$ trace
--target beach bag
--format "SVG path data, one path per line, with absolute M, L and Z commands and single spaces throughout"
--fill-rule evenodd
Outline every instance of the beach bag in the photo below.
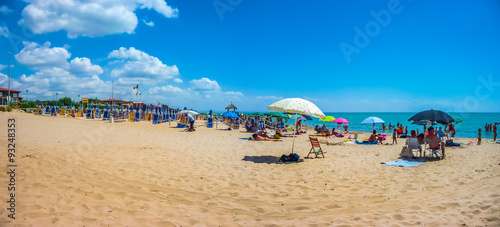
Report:
M 409 148 L 406 146 L 405 145 L 402 149 L 401 154 L 400 152 L 400 157 L 404 158 L 408 158 L 412 156 L 412 155 Z
M 288 155 L 283 154 L 279 160 L 279 161 L 284 162 L 288 162 L 292 161 L 297 162 L 300 158 L 300 156 L 298 154 L 292 153 Z

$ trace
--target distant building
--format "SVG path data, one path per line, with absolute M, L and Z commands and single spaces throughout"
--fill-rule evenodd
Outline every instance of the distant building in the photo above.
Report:
M 112 99 L 100 100 L 100 101 L 105 104 L 114 105 L 116 104 L 117 108 L 121 108 L 122 103 L 124 106 L 124 108 L 129 108 L 130 104 L 131 106 L 133 102 L 129 101 L 127 101 L 111 98 Z
M 9 93 L 9 89 L 1 88 L 0 89 L 0 95 L 1 93 L 0 100 L 0 105 L 5 106 L 9 105 L 8 104 L 8 100 L 7 98 Z M 20 103 L 22 99 L 19 95 L 21 91 L 14 90 L 10 89 L 11 103 Z

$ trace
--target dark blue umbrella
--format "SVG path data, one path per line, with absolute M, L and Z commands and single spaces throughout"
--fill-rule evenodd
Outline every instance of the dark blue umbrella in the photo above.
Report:
M 426 120 L 422 120 L 418 121 L 415 121 L 411 124 L 418 125 L 437 125 L 437 123 L 432 121 Z
M 452 122 L 454 122 L 454 120 L 451 116 L 446 113 L 442 111 L 436 110 L 430 109 L 432 110 L 421 111 L 423 112 L 418 113 L 409 119 L 408 121 L 419 121 L 423 120 L 435 122 L 442 124 L 448 124 Z

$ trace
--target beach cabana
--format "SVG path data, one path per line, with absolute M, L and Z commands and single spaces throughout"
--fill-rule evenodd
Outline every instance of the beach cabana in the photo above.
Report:
M 226 111 L 229 112 L 232 108 L 234 113 L 235 111 L 236 113 L 237 107 L 232 104 L 232 103 L 224 109 L 228 110 Z

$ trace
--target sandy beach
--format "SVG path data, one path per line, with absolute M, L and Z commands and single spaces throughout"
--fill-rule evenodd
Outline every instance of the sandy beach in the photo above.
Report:
M 476 145 L 477 139 L 456 138 L 455 142 L 473 143 L 462 147 L 447 148 L 445 160 L 428 162 L 419 166 L 405 168 L 385 165 L 380 163 L 396 160 L 405 140 L 400 138 L 397 145 L 383 145 L 367 146 L 350 144 L 338 145 L 321 144 L 326 153 L 324 159 L 306 159 L 298 163 L 276 163 L 280 156 L 291 152 L 292 138 L 284 138 L 282 142 L 253 142 L 242 139 L 251 136 L 242 129 L 229 131 L 203 127 L 203 121 L 196 121 L 196 132 L 186 132 L 172 124 L 153 125 L 149 122 L 126 122 L 110 124 L 105 121 L 43 116 L 15 112 L 0 114 L 0 122 L 6 126 L 8 117 L 16 119 L 16 207 L 15 220 L 8 218 L 9 180 L 7 162 L 7 129 L 4 125 L 0 131 L 2 152 L 0 199 L 4 202 L 0 214 L 0 225 L 41 226 L 101 226 L 105 225 L 156 226 L 460 226 L 500 226 L 500 145 L 488 143 L 484 139 L 482 145 Z M 295 151 L 303 160 L 310 148 L 307 135 L 299 135 L 295 142 Z M 341 138 L 319 138 L 321 142 L 336 143 Z M 368 134 L 361 134 L 360 138 L 367 138 Z

